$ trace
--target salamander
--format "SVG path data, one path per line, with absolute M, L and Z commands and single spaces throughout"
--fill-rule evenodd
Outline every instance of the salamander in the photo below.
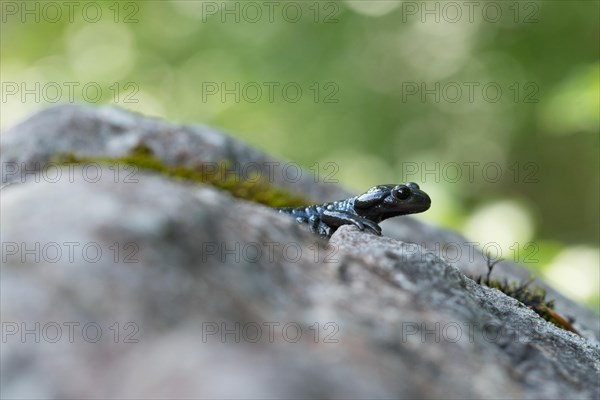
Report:
M 381 235 L 381 227 L 377 224 L 386 219 L 397 216 L 423 212 L 430 208 L 431 198 L 415 183 L 411 182 L 407 184 L 390 184 L 374 186 L 363 194 L 348 199 L 330 202 L 321 204 L 295 208 L 291 207 L 279 208 L 279 212 L 293 216 L 299 224 L 307 224 L 311 232 L 315 233 L 328 238 L 342 225 L 353 225 L 360 229 L 369 231 L 377 235 Z

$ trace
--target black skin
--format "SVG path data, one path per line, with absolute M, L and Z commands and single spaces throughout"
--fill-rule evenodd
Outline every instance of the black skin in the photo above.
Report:
M 427 194 L 421 190 L 416 183 L 412 183 L 398 185 L 392 184 L 375 186 L 365 193 L 361 195 L 344 200 L 298 208 L 280 208 L 279 212 L 292 215 L 298 223 L 304 223 L 308 224 L 310 231 L 328 238 L 342 225 L 355 225 L 358 229 L 370 231 L 377 235 L 381 235 L 381 227 L 377 224 L 386 219 L 397 216 L 423 212 L 430 208 L 431 200 Z

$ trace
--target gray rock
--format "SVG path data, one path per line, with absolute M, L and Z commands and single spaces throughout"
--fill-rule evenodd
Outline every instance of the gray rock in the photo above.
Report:
M 425 249 L 433 244 L 463 240 L 459 236 L 410 218 L 398 218 L 385 224 L 383 238 L 342 226 L 327 243 L 269 208 L 232 198 L 222 191 L 141 172 L 132 183 L 116 178 L 112 169 L 104 166 L 97 180 L 90 180 L 81 168 L 60 168 L 62 178 L 55 181 L 20 175 L 22 166 L 40 171 L 53 153 L 70 151 L 80 155 L 124 155 L 143 139 L 166 162 L 192 164 L 229 158 L 240 163 L 277 161 L 209 128 L 178 126 L 114 109 L 65 106 L 43 112 L 0 136 L 2 161 L 14 163 L 3 169 L 2 182 L 13 182 L 0 192 L 2 222 L 1 313 L 2 319 L 1 398 L 531 398 L 599 398 L 600 354 L 597 343 L 598 316 L 557 295 L 559 311 L 576 317 L 585 339 L 546 322 L 522 304 L 496 290 L 478 285 L 461 272 L 485 271 L 485 259 L 448 262 Z M 296 184 L 280 178 L 274 182 L 324 201 L 347 195 L 342 189 L 305 180 Z M 501 262 L 499 273 L 524 276 L 522 267 Z
M 130 153 L 137 145 L 142 143 L 150 148 L 154 154 L 167 164 L 195 166 L 201 163 L 218 163 L 228 159 L 248 174 L 258 170 L 261 176 L 273 183 L 318 201 L 327 198 L 331 200 L 346 196 L 346 192 L 334 185 L 313 185 L 314 177 L 306 171 L 297 176 L 298 164 L 275 159 L 237 140 L 211 128 L 200 125 L 185 126 L 143 116 L 112 107 L 94 108 L 76 105 L 62 105 L 42 111 L 1 135 L 0 154 L 3 162 L 2 183 L 34 181 L 44 180 L 44 176 L 33 174 L 43 170 L 52 156 L 58 153 L 73 153 L 78 156 L 96 156 L 119 157 Z

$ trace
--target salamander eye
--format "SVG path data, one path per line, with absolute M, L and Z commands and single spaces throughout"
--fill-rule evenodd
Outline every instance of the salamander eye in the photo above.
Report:
M 400 185 L 395 187 L 392 191 L 392 195 L 397 199 L 401 200 L 405 200 L 410 197 L 411 193 L 411 192 L 410 188 L 404 185 Z

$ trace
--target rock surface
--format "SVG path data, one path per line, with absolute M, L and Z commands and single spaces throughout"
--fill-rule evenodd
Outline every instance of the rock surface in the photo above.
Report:
M 598 316 L 549 289 L 560 314 L 574 317 L 583 338 L 547 323 L 518 301 L 471 281 L 463 273 L 484 273 L 486 261 L 479 251 L 449 261 L 428 250 L 453 242 L 465 248 L 465 238 L 407 217 L 385 222 L 383 238 L 342 226 L 327 243 L 267 207 L 235 199 L 222 191 L 141 172 L 130 182 L 105 165 L 93 180 L 83 168 L 61 167 L 59 180 L 24 172 L 41 171 L 53 154 L 70 151 L 78 155 L 123 156 L 143 140 L 166 163 L 190 164 L 227 159 L 272 169 L 273 183 L 321 201 L 345 197 L 347 193 L 338 187 L 315 183 L 308 177 L 293 183 L 282 174 L 285 164 L 205 126 L 180 126 L 114 109 L 60 106 L 38 114 L 1 136 L 2 183 L 15 183 L 2 188 L 1 347 L 1 398 L 10 398 L 570 398 L 599 398 L 600 361 Z M 521 279 L 529 274 L 519 265 L 501 262 L 493 275 Z

